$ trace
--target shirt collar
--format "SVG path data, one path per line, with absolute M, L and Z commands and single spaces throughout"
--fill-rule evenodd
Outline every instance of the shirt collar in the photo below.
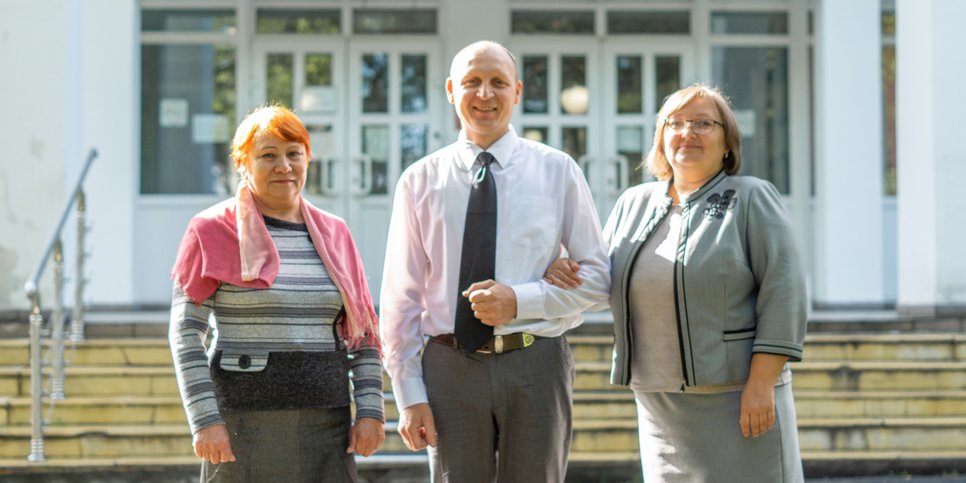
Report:
M 502 168 L 506 168 L 512 164 L 513 154 L 519 142 L 519 138 L 512 125 L 510 125 L 508 131 L 499 139 L 495 142 L 486 150 L 493 155 L 497 164 Z M 485 151 L 480 147 L 466 138 L 465 131 L 461 130 L 459 136 L 457 150 L 460 167 L 467 171 L 471 171 L 474 167 L 475 161 L 480 152 Z

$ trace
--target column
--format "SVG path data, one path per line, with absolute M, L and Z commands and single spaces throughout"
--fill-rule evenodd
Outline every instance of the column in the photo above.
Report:
M 963 110 L 964 101 L 956 90 L 966 77 L 966 55 L 962 47 L 966 41 L 966 32 L 960 24 L 966 16 L 966 3 L 959 0 L 936 0 L 928 2 L 896 0 L 897 93 L 898 249 L 898 294 L 897 309 L 902 313 L 932 315 L 948 313 L 966 314 L 966 259 L 962 247 L 966 234 L 966 205 L 962 185 L 966 175 L 966 151 L 963 140 L 966 135 L 966 117 Z
M 815 261 L 812 298 L 818 307 L 880 307 L 885 303 L 883 285 L 883 178 L 880 0 L 854 0 L 849 2 L 823 1 L 817 13 L 816 32 L 817 61 L 816 66 L 816 152 Z

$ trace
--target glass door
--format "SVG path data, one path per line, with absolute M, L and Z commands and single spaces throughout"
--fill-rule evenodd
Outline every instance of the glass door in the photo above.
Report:
M 600 79 L 596 53 L 598 49 L 594 43 L 570 41 L 538 42 L 521 40 L 513 44 L 511 48 L 517 55 L 517 63 L 523 83 L 523 95 L 514 117 L 513 124 L 520 136 L 553 146 L 567 153 L 577 161 L 596 196 L 602 174 L 599 167 L 601 135 L 599 120 L 602 106 L 600 91 Z
M 312 153 L 303 194 L 319 208 L 345 218 L 348 213 L 347 180 L 348 173 L 344 125 L 347 115 L 345 101 L 344 42 L 326 38 L 296 41 L 292 38 L 278 39 L 267 38 L 257 41 L 254 49 L 255 53 L 253 96 L 256 105 L 264 103 L 280 103 L 294 110 L 309 130 Z
M 349 101 L 347 183 L 348 221 L 363 258 L 373 296 L 378 298 L 395 184 L 404 169 L 425 155 L 441 147 L 441 110 L 445 101 L 444 81 L 446 76 L 439 71 L 438 43 L 432 40 L 420 41 L 410 38 L 396 43 L 382 36 L 378 41 L 352 40 L 349 52 Z
M 689 49 L 676 44 L 640 41 L 624 42 L 608 39 L 604 48 L 604 77 L 610 80 L 603 90 L 603 149 L 600 165 L 602 179 L 595 192 L 595 198 L 604 222 L 619 195 L 628 188 L 653 179 L 641 165 L 651 147 L 657 114 L 666 97 L 681 87 L 694 82 L 693 60 Z

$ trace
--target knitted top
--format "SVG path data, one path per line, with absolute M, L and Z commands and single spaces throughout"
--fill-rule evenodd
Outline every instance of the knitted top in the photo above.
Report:
M 193 303 L 176 284 L 174 292 L 169 335 L 179 387 L 192 431 L 223 422 L 221 412 L 251 409 L 284 409 L 308 407 L 341 407 L 350 403 L 349 372 L 351 368 L 353 392 L 357 406 L 356 417 L 370 417 L 383 420 L 382 368 L 378 349 L 365 343 L 348 352 L 338 326 L 344 321 L 343 300 L 321 261 L 305 226 L 265 217 L 266 227 L 278 250 L 280 261 L 279 274 L 270 288 L 246 288 L 224 283 L 200 305 Z M 206 355 L 204 340 L 213 327 L 213 336 Z

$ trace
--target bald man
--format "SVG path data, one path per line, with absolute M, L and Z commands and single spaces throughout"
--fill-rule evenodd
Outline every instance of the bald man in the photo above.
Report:
M 609 294 L 609 262 L 590 190 L 576 162 L 563 152 L 519 137 L 510 123 L 513 109 L 521 100 L 522 86 L 512 54 L 496 42 L 482 41 L 467 46 L 454 57 L 446 85 L 447 96 L 463 126 L 457 141 L 408 167 L 396 186 L 381 294 L 381 325 L 386 367 L 390 375 L 400 416 L 399 431 L 411 451 L 428 448 L 433 482 L 563 482 L 572 431 L 573 356 L 563 333 L 581 323 L 581 311 L 607 302 Z M 564 245 L 572 258 L 579 260 L 583 284 L 573 290 L 559 289 L 541 279 Z M 468 210 L 475 203 L 488 203 L 489 208 Z M 473 271 L 486 264 L 489 271 Z

